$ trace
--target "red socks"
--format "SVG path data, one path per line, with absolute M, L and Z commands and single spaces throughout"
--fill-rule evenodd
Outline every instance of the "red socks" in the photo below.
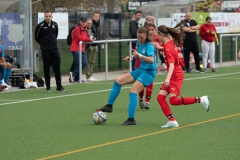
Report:
M 174 120 L 174 116 L 173 118 L 171 110 L 167 102 L 166 101 L 166 96 L 159 94 L 157 98 L 158 102 L 161 107 L 162 110 L 165 115 L 165 116 L 169 118 L 169 120 L 173 121 Z
M 187 105 L 196 103 L 200 103 L 200 98 L 198 97 L 180 97 L 174 96 L 169 98 L 170 104 L 175 106 L 182 105 L 182 104 Z M 167 102 L 166 101 L 166 96 L 159 94 L 157 98 L 159 105 L 160 105 L 163 112 L 167 118 L 171 121 L 175 120 L 173 116 L 170 108 Z
M 143 99 L 144 92 L 144 88 L 143 90 L 139 92 L 139 98 L 142 99 Z
M 176 97 L 171 97 L 169 98 L 170 104 L 175 106 L 182 105 L 182 104 L 187 105 L 196 103 L 200 103 L 200 98 L 196 97 L 180 97 L 174 96 Z
M 153 83 L 151 83 L 146 89 L 146 98 L 145 102 L 149 103 L 149 102 L 151 98 L 153 87 Z M 139 98 L 142 99 L 143 99 L 144 93 L 144 88 L 139 94 Z
M 146 89 L 146 98 L 145 102 L 149 102 L 151 98 L 153 87 L 153 83 L 151 83 Z

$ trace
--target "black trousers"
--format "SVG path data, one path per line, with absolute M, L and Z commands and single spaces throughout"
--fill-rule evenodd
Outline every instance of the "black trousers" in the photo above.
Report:
M 42 50 L 43 65 L 45 81 L 47 89 L 50 89 L 50 77 L 51 79 L 50 72 L 50 68 L 52 67 L 54 71 L 55 75 L 56 85 L 57 85 L 57 89 L 61 89 L 62 88 L 61 79 L 60 67 L 61 57 L 59 52 L 58 49 L 51 49 L 49 50 Z
M 196 42 L 184 42 L 184 46 L 183 44 L 184 50 L 184 58 L 186 69 L 189 69 L 189 64 L 190 54 L 191 50 L 194 56 L 196 68 L 198 70 L 200 69 L 199 54 L 198 43 Z

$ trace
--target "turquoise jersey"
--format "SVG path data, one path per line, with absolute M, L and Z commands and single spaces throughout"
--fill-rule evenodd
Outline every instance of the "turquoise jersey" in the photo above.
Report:
M 4 48 L 0 43 L 0 57 L 5 57 L 4 52 Z
M 152 64 L 148 63 L 140 58 L 141 62 L 139 68 L 139 69 L 148 70 L 156 70 L 157 66 L 156 65 L 156 58 L 153 45 L 149 42 L 147 42 L 144 44 L 143 45 L 139 42 L 137 42 L 137 49 L 138 53 L 142 54 L 144 56 L 148 57 L 153 56 L 154 58 L 154 62 Z

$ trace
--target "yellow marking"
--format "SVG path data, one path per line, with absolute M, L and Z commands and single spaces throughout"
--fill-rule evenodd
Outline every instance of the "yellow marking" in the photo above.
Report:
M 55 158 L 72 154 L 82 152 L 84 151 L 93 149 L 98 148 L 115 144 L 128 141 L 137 139 L 142 138 L 149 136 L 150 136 L 163 133 L 168 132 L 175 130 L 179 130 L 180 129 L 197 125 L 206 123 L 215 121 L 224 119 L 233 117 L 238 116 L 240 115 L 240 113 L 236 114 L 235 114 L 222 117 L 208 120 L 191 124 L 183 126 L 177 128 L 173 128 L 160 131 L 147 134 L 142 135 L 129 138 L 115 141 L 102 144 L 94 146 L 84 148 L 76 150 L 63 153 L 50 156 L 44 158 L 36 159 L 39 160 L 45 160 Z

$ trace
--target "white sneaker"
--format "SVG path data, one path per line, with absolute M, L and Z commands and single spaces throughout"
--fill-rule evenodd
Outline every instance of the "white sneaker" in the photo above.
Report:
M 10 88 L 7 88 L 3 89 L 3 91 L 8 91 L 9 89 Z
M 99 81 L 93 77 L 91 77 L 86 80 L 90 82 L 97 81 Z
M 208 99 L 208 96 L 204 96 L 200 97 L 200 99 L 201 103 L 207 111 L 208 112 L 210 108 L 210 103 Z
M 179 125 L 176 120 L 172 121 L 168 121 L 166 125 L 160 127 L 163 128 L 174 128 L 179 127 Z
M 13 86 L 10 86 L 4 82 L 2 85 L 7 86 L 7 88 L 11 88 Z

